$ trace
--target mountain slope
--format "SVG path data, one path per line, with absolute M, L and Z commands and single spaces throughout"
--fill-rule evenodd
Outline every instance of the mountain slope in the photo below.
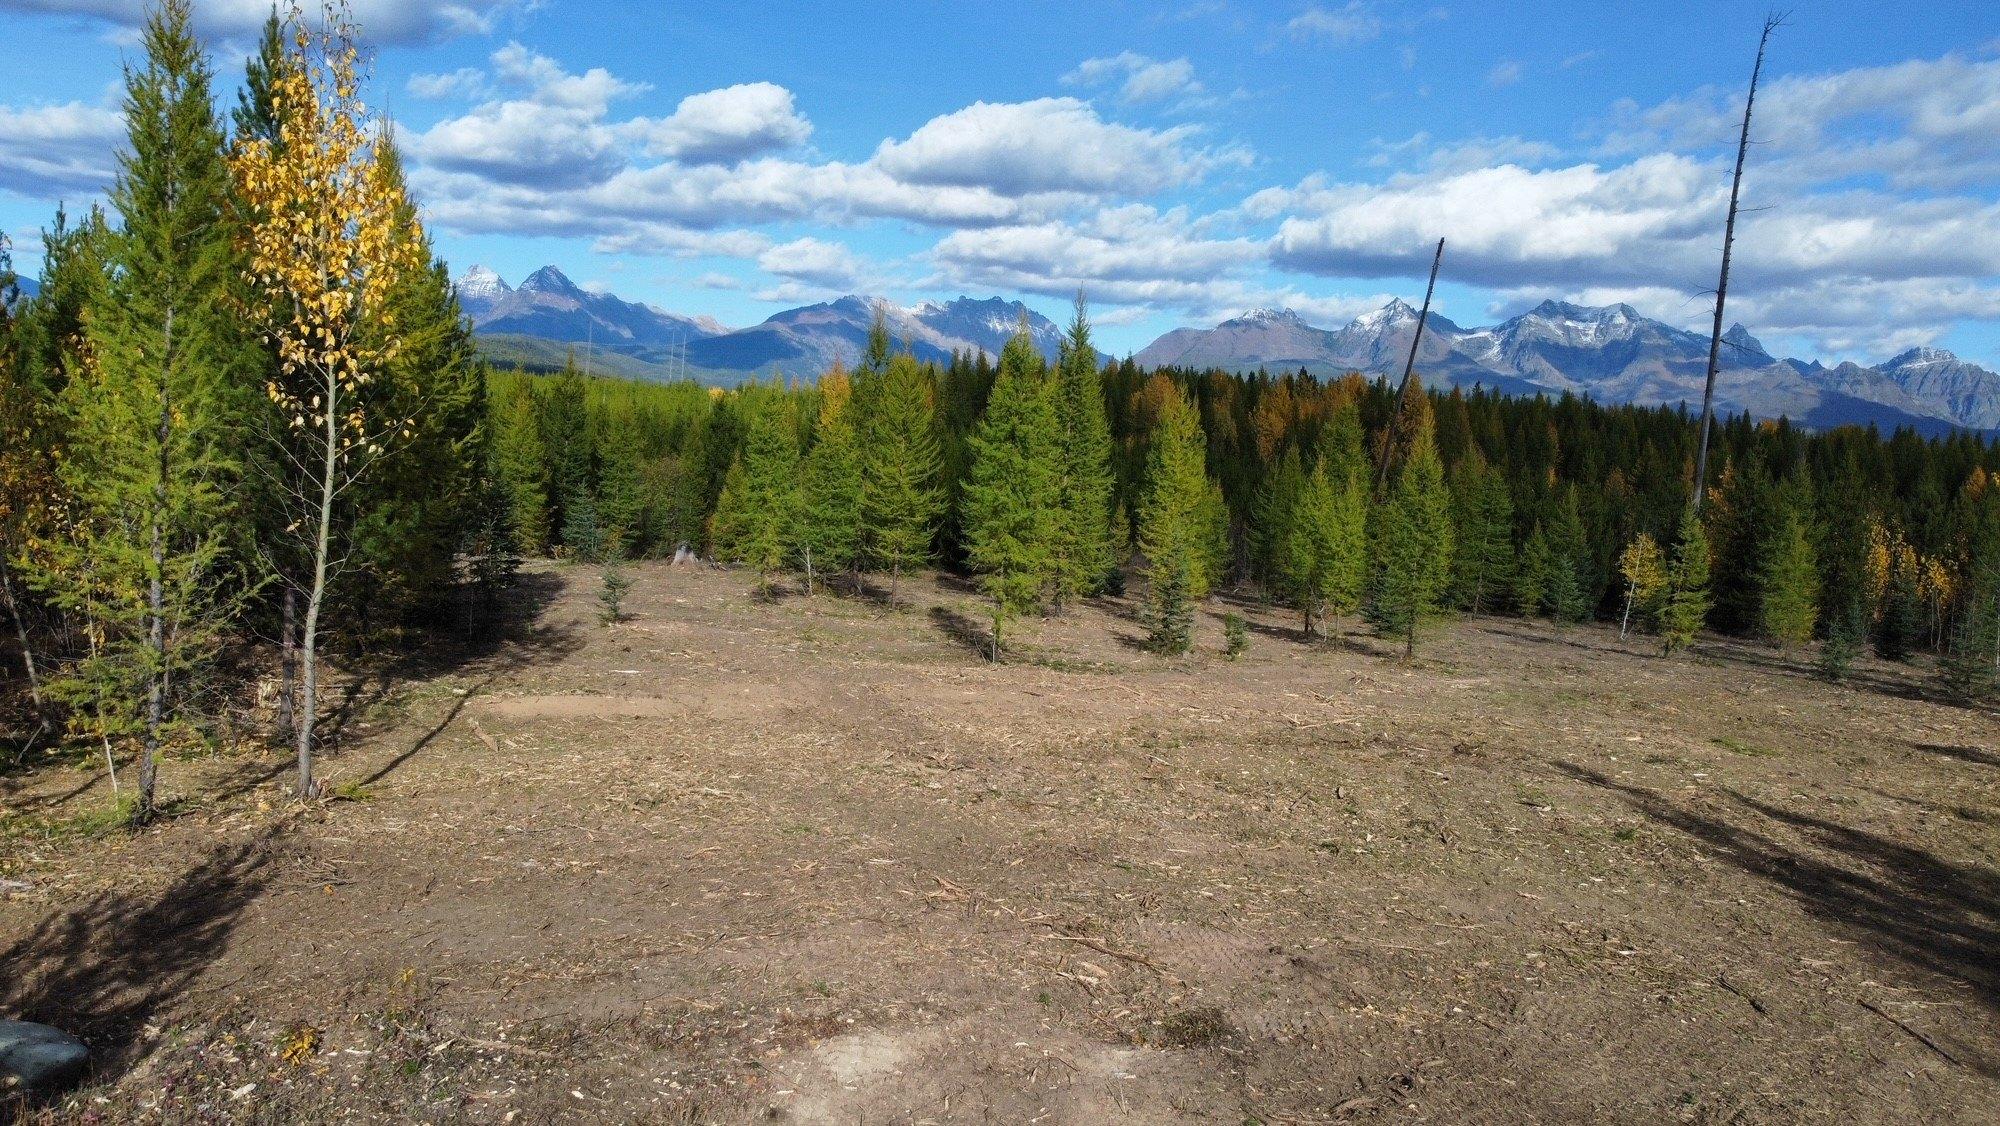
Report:
M 1435 314 L 1427 321 L 1417 371 L 1433 382 L 1519 393 L 1570 392 L 1610 403 L 1699 406 L 1707 369 L 1709 337 L 1646 318 L 1625 304 L 1598 308 L 1551 301 L 1497 325 L 1467 330 Z M 2000 427 L 2000 376 L 1937 349 L 1914 349 L 1875 369 L 1847 363 L 1834 368 L 1773 356 L 1739 323 L 1724 334 L 1717 385 L 1718 410 L 1786 418 L 1814 427 L 1873 422 L 1886 427 L 1909 425 L 1929 433 Z M 1135 357 L 1144 366 L 1218 367 L 1231 370 L 1304 368 L 1322 374 L 1352 370 L 1371 375 L 1401 375 L 1418 314 L 1399 299 L 1334 331 L 1311 326 L 1291 310 L 1258 310 L 1208 329 L 1179 329 L 1164 335 Z
M 485 266 L 474 266 L 455 282 L 461 305 L 473 321 L 483 352 L 496 361 L 534 367 L 560 366 L 566 354 L 590 355 L 597 370 L 654 378 L 689 376 L 724 385 L 774 373 L 785 378 L 814 379 L 837 361 L 852 367 L 862 357 L 878 309 L 894 342 L 925 361 L 946 363 L 953 353 L 984 352 L 994 359 L 1025 318 L 1036 347 L 1051 361 L 1057 356 L 1063 332 L 1051 321 L 1016 301 L 964 297 L 905 308 L 884 298 L 853 295 L 783 311 L 756 325 L 732 331 L 709 318 L 691 318 L 579 288 L 554 266 L 541 268 L 514 288 Z

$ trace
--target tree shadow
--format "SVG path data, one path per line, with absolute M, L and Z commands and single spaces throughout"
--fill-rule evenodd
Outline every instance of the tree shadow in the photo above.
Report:
M 1928 743 L 1910 741 L 1906 744 L 1916 750 L 1946 757 L 1973 764 L 2000 768 L 2000 754 L 1977 747 Z
M 50 916 L 0 954 L 0 1013 L 65 1029 L 91 1045 L 95 1071 L 120 1070 L 138 1061 L 141 1034 L 158 1013 L 183 994 L 226 949 L 245 909 L 266 890 L 272 875 L 274 845 L 281 831 L 276 826 L 237 846 L 219 849 L 156 893 L 109 889 L 64 913 Z
M 992 652 L 992 633 L 988 625 L 949 606 L 940 604 L 930 607 L 929 615 L 933 623 L 945 637 L 965 648 L 974 655 L 982 659 L 990 659 Z
M 1681 807 L 1656 792 L 1627 784 L 1571 762 L 1559 761 L 1551 765 L 1570 778 L 1619 794 L 1632 809 L 1707 844 L 1729 863 L 1784 890 L 1807 911 L 1872 948 L 1909 965 L 1965 984 L 1988 1009 L 2000 1010 L 2000 873 L 1974 866 L 1956 864 L 1880 836 L 1761 802 L 1733 791 L 1724 791 L 1741 810 L 1796 831 L 1811 847 L 1795 847 L 1760 829 Z M 1989 1077 L 2000 1078 L 2000 1055 L 1990 1045 L 1964 1049 L 1968 1064 Z
M 486 679 L 454 698 L 452 705 L 440 719 L 406 749 L 359 781 L 358 785 L 367 786 L 376 784 L 428 747 L 452 724 L 463 711 L 468 702 L 490 683 L 493 678 L 490 674 Z

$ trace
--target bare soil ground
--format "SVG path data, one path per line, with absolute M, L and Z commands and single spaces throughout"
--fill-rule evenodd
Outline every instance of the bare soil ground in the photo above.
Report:
M 639 568 L 626 623 L 598 626 L 591 569 L 531 573 L 506 640 L 466 659 L 357 688 L 330 771 L 352 800 L 302 808 L 286 803 L 282 756 L 250 754 L 168 764 L 179 815 L 138 835 L 64 836 L 64 819 L 105 802 L 104 782 L 79 769 L 50 770 L 0 789 L 0 1012 L 74 1028 L 102 1051 L 93 1085 L 34 1115 L 54 1121 L 893 1122 L 1989 1122 L 2000 1120 L 2000 724 L 1992 714 L 1923 700 L 1908 671 L 1868 664 L 1850 686 L 1826 686 L 1766 649 L 1718 644 L 1670 662 L 1608 631 L 1478 619 L 1441 628 L 1410 667 L 1380 641 L 1304 642 L 1290 619 L 1246 605 L 1212 607 L 1196 657 L 1171 661 L 1143 651 L 1132 604 L 1110 599 L 1020 627 L 1013 661 L 987 665 L 979 601 L 952 583 L 905 582 L 901 610 L 858 596 L 757 598 L 736 572 Z M 1233 607 L 1251 618 L 1251 651 L 1222 661 L 1219 613 Z

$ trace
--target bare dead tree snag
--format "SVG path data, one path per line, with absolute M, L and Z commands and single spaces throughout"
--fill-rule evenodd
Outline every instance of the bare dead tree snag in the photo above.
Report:
M 1404 372 L 1399 383 L 1395 402 L 1400 403 L 1410 383 L 1433 296 L 1445 242 L 1441 237 L 1435 251 L 1426 291 L 1419 314 Z M 1392 419 L 1389 439 L 1378 471 L 1377 494 L 1387 488 L 1388 476 L 1397 441 L 1404 436 L 1399 433 L 1400 417 L 1399 413 Z
M 1704 497 L 1713 417 L 1713 396 L 1718 373 L 1725 305 L 1740 198 L 1740 192 L 1747 155 L 1755 97 L 1770 36 L 1784 21 L 1783 14 L 1767 15 L 1762 31 L 1745 106 L 1732 182 L 1705 382 L 1698 457 L 1691 504 L 1699 511 Z

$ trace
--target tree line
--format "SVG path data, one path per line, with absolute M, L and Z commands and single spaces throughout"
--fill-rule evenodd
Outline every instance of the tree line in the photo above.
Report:
M 1099 361 L 1082 297 L 1055 357 L 1043 357 L 1023 326 L 995 358 L 978 351 L 931 364 L 895 347 L 879 318 L 859 356 L 807 385 L 751 382 L 735 389 L 487 370 L 407 190 L 392 137 L 363 107 L 353 28 L 338 12 L 318 30 L 274 15 L 229 115 L 219 113 L 185 0 L 160 0 L 125 79 L 128 144 L 107 206 L 45 229 L 38 295 L 22 299 L 0 248 L 0 596 L 33 740 L 65 738 L 137 767 L 133 815 L 149 815 L 162 751 L 207 739 L 247 656 L 276 650 L 278 729 L 296 751 L 300 793 L 314 794 L 321 659 L 486 614 L 523 554 L 607 563 L 606 618 L 622 614 L 623 561 L 691 554 L 744 564 L 767 586 L 795 572 L 807 591 L 877 575 L 894 603 L 907 572 L 939 566 L 974 577 L 990 609 L 989 653 L 1003 659 L 1010 623 L 1137 583 L 1153 644 L 1168 654 L 1190 650 L 1202 601 L 1225 586 L 1287 606 L 1307 637 L 1368 626 L 1414 655 L 1426 623 L 1453 612 L 1546 618 L 1558 629 L 1595 618 L 1654 633 L 1670 654 L 1707 629 L 1815 651 L 1831 677 L 1867 648 L 1894 661 L 1929 655 L 1947 689 L 1964 696 L 1991 693 L 2000 649 L 2000 450 L 1974 434 L 1937 438 L 1851 427 L 1816 433 L 1740 415 L 1714 432 L 1715 480 L 1698 514 L 1691 503 L 1697 430 L 1687 412 L 1339 377 L 1162 369 Z

